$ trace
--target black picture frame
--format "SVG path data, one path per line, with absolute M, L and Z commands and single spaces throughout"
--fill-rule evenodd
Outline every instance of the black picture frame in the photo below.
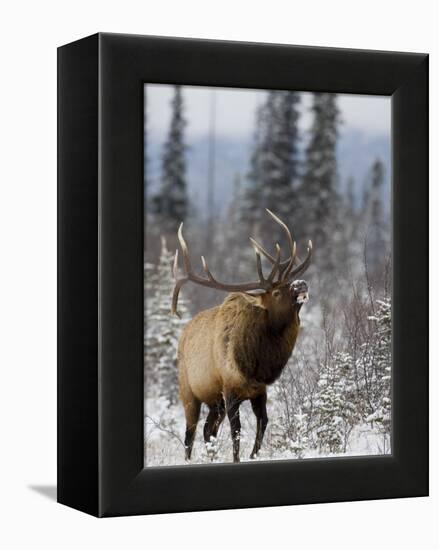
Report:
M 97 516 L 110 516 L 418 496 L 428 495 L 428 56 L 424 54 L 385 52 L 108 34 L 100 33 L 59 48 L 58 61 L 58 501 Z M 386 95 L 392 97 L 393 237 L 393 397 L 392 456 L 382 456 L 143 468 L 143 84 L 156 83 Z

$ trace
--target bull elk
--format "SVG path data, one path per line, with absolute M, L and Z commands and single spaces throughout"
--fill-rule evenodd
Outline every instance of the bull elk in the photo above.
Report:
M 296 266 L 296 245 L 286 224 L 267 209 L 268 214 L 284 229 L 289 245 L 289 259 L 281 261 L 281 247 L 276 243 L 276 253 L 274 257 L 254 239 L 250 238 L 255 251 L 258 281 L 238 284 L 226 284 L 218 281 L 212 274 L 204 257 L 200 257 L 205 275 L 201 276 L 193 271 L 188 248 L 182 233 L 182 223 L 178 231 L 178 239 L 183 256 L 184 276 L 178 276 L 178 249 L 174 257 L 173 273 L 176 280 L 172 300 L 172 313 L 177 314 L 178 297 L 181 287 L 189 281 L 202 286 L 229 292 L 222 304 L 197 314 L 184 328 L 178 345 L 178 360 L 179 392 L 186 418 L 185 446 L 185 460 L 190 460 L 201 404 L 206 402 L 209 411 L 204 427 L 204 439 L 207 444 L 215 437 L 226 413 L 230 422 L 233 447 L 233 461 L 239 463 L 240 429 L 239 407 L 243 401 L 249 399 L 257 421 L 257 431 L 254 445 L 250 458 L 255 458 L 260 448 L 268 421 L 266 405 L 267 399 L 267 387 L 279 377 L 292 353 L 298 335 L 300 322 L 299 313 L 303 303 L 308 300 L 308 287 L 305 281 L 295 279 L 307 269 L 311 261 L 312 243 L 308 241 L 308 252 L 303 262 Z M 273 265 L 266 279 L 262 269 L 261 254 Z

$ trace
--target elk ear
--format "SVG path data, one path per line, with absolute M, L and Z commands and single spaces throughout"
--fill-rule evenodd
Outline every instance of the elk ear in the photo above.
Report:
M 259 307 L 263 309 L 267 309 L 264 304 L 263 299 L 264 294 L 265 296 L 265 291 L 260 292 L 262 293 L 241 293 L 242 296 L 251 304 L 256 307 Z

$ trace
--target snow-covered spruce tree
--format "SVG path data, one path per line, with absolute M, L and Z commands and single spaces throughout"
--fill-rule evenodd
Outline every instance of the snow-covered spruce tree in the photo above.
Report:
M 343 404 L 341 412 L 342 421 L 340 426 L 343 434 L 343 452 L 345 452 L 348 444 L 350 435 L 354 427 L 361 421 L 362 401 L 362 397 L 357 388 L 355 366 L 352 356 L 347 352 L 339 352 L 335 354 L 333 361 L 339 374 L 339 390 L 343 400 Z
M 290 448 L 293 452 L 297 459 L 303 458 L 308 445 L 308 432 L 307 415 L 301 411 L 297 414 L 294 414 L 294 428 L 295 436 L 293 440 L 290 440 Z
M 260 154 L 260 162 L 263 179 L 262 193 L 264 206 L 278 212 L 281 217 L 287 218 L 293 214 L 293 209 L 298 206 L 294 203 L 294 185 L 297 184 L 298 170 L 298 130 L 297 126 L 299 114 L 297 108 L 299 97 L 297 93 L 283 91 L 269 92 L 266 111 L 266 131 Z
M 259 218 L 258 212 L 262 206 L 260 199 L 263 179 L 260 163 L 260 151 L 262 147 L 265 124 L 265 104 L 261 104 L 256 110 L 255 123 L 255 128 L 253 140 L 253 148 L 250 159 L 250 168 L 246 180 L 240 185 L 239 192 L 237 196 L 238 202 L 237 218 L 243 230 L 253 233 L 255 225 Z
M 326 365 L 322 365 L 318 383 L 319 391 L 317 396 L 315 413 L 317 417 L 317 440 L 321 451 L 327 450 L 331 453 L 345 452 L 352 429 L 360 419 L 356 401 L 356 388 L 353 379 L 353 363 L 352 358 L 348 353 L 338 352 L 328 361 Z
M 304 174 L 300 191 L 301 211 L 304 216 L 300 223 L 300 227 L 313 241 L 317 250 L 329 250 L 334 248 L 334 236 L 339 220 L 336 219 L 338 195 L 337 189 L 338 183 L 337 158 L 336 151 L 340 120 L 336 94 L 330 93 L 314 93 L 312 106 L 313 120 L 310 133 L 310 139 L 305 151 Z M 326 255 L 320 254 L 320 262 Z M 326 248 L 327 243 L 331 243 L 331 247 Z
M 147 373 L 152 371 L 157 382 L 158 394 L 166 398 L 171 405 L 176 402 L 178 388 L 176 359 L 178 342 L 183 325 L 190 319 L 186 301 L 180 297 L 179 304 L 179 310 L 180 318 L 170 315 L 174 281 L 172 273 L 173 255 L 167 248 L 165 238 L 162 238 L 160 257 L 153 283 L 153 295 L 147 303 L 146 328 L 146 351 Z
M 184 117 L 184 107 L 181 86 L 176 86 L 171 104 L 172 112 L 170 126 L 162 157 L 161 179 L 159 193 L 153 198 L 152 209 L 157 217 L 162 229 L 168 233 L 174 234 L 179 224 L 186 220 L 189 210 L 189 203 L 186 180 L 186 163 L 185 156 L 186 148 L 184 136 L 186 121 Z
M 382 300 L 377 300 L 376 310 L 374 315 L 368 318 L 374 323 L 374 331 L 370 343 L 364 345 L 364 352 L 361 359 L 362 363 L 362 368 L 367 374 L 370 398 L 369 407 L 369 413 L 366 420 L 379 429 L 381 433 L 390 436 L 391 428 L 391 314 L 391 305 L 389 298 Z
M 343 440 L 343 436 L 340 424 L 341 420 L 342 398 L 338 390 L 338 374 L 335 367 L 332 363 L 328 362 L 326 365 L 322 365 L 318 385 L 320 389 L 317 397 L 316 406 L 316 412 L 318 416 L 318 426 L 316 431 L 319 447 L 321 452 L 327 450 L 332 453 L 340 452 L 342 447 Z
M 266 218 L 261 216 L 262 208 L 268 208 L 274 211 L 283 219 L 294 219 L 294 213 L 297 208 L 295 197 L 299 167 L 298 136 L 298 120 L 299 116 L 298 105 L 301 97 L 296 92 L 280 91 L 272 91 L 268 93 L 265 103 L 257 111 L 255 139 L 246 186 L 242 203 L 242 218 L 250 222 L 252 230 L 264 223 Z M 273 235 L 273 228 L 270 224 L 270 232 L 274 240 L 278 240 L 281 236 Z

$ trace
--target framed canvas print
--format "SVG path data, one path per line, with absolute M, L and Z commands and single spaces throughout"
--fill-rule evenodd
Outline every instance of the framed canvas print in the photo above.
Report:
M 58 321 L 58 501 L 100 517 L 109 516 L 428 495 L 428 57 L 423 54 L 366 51 L 106 34 L 97 34 L 58 49 Z

